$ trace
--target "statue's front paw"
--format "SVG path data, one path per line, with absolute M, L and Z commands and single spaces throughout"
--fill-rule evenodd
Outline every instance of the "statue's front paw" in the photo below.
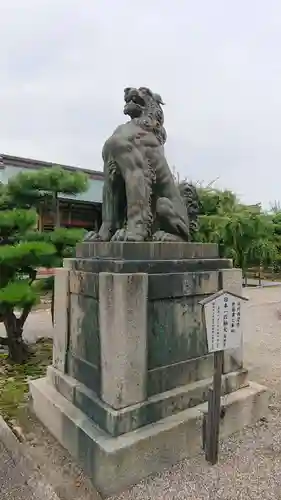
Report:
M 98 242 L 102 241 L 105 242 L 110 241 L 112 233 L 107 228 L 102 226 L 100 230 L 98 232 L 94 231 L 91 231 L 86 234 L 83 241 L 88 242 Z
M 180 242 L 184 241 L 182 238 L 176 235 L 171 234 L 161 230 L 154 232 L 152 240 L 155 241 L 176 242 Z
M 96 241 L 101 241 L 101 239 L 99 233 L 94 231 L 88 231 L 84 237 L 83 241 L 85 242 Z
M 111 240 L 112 241 L 116 241 L 122 242 L 126 241 L 131 242 L 140 242 L 144 240 L 145 239 L 141 236 L 133 233 L 125 229 L 120 229 L 116 231 Z

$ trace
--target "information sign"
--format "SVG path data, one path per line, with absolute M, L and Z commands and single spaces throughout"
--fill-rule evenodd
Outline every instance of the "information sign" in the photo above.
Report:
M 204 319 L 207 335 L 208 351 L 211 352 L 237 348 L 241 346 L 242 338 L 242 329 L 241 318 L 243 306 L 243 302 L 248 299 L 222 290 L 202 301 Z

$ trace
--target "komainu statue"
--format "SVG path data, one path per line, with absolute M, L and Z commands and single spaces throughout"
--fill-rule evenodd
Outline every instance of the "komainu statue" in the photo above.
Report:
M 130 121 L 119 126 L 104 144 L 102 153 L 104 164 L 104 181 L 102 215 L 102 224 L 98 233 L 92 232 L 87 234 L 85 240 L 90 241 L 130 241 L 134 242 L 149 241 L 189 241 L 192 233 L 196 227 L 196 223 L 198 203 L 196 189 L 191 185 L 186 183 L 177 187 L 163 151 L 167 136 L 164 126 L 164 114 L 162 108 L 163 103 L 161 97 L 145 87 L 138 88 L 126 88 L 124 92 L 125 105 L 124 114 L 130 116 Z

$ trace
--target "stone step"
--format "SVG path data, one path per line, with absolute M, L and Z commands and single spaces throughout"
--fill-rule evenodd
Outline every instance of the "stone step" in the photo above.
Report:
M 104 258 L 69 258 L 64 260 L 64 267 L 74 270 L 95 273 L 107 272 L 116 273 L 146 273 L 150 274 L 165 273 L 171 273 L 194 272 L 219 270 L 230 269 L 232 268 L 232 260 L 224 258 L 180 259 L 166 260 L 168 259 L 156 260 L 143 259 L 139 260 L 128 260 Z
M 91 390 L 73 378 L 64 374 L 50 365 L 48 368 L 48 378 L 57 391 L 79 408 L 101 428 L 113 436 L 116 436 L 124 434 L 164 418 L 201 404 L 207 400 L 208 390 L 212 383 L 212 378 L 204 379 L 163 392 L 152 396 L 140 403 L 136 404 L 117 410 L 106 404 Z M 231 372 L 222 376 L 222 395 L 228 394 L 248 385 L 247 370 L 243 369 L 236 372 Z
M 184 242 L 85 242 L 77 245 L 76 250 L 76 256 L 79 258 L 84 257 L 120 259 L 128 260 L 145 259 L 154 260 L 192 258 L 219 258 L 218 245 L 213 243 L 198 243 L 192 242 L 188 243 Z

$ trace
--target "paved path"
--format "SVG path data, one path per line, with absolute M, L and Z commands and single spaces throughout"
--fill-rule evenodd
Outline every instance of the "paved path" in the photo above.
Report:
M 251 278 L 247 279 L 247 286 L 251 287 L 255 286 L 260 287 L 258 286 L 265 287 L 272 287 L 281 286 L 281 282 L 275 281 L 261 280 L 261 282 L 260 283 L 258 279 L 254 279 Z

